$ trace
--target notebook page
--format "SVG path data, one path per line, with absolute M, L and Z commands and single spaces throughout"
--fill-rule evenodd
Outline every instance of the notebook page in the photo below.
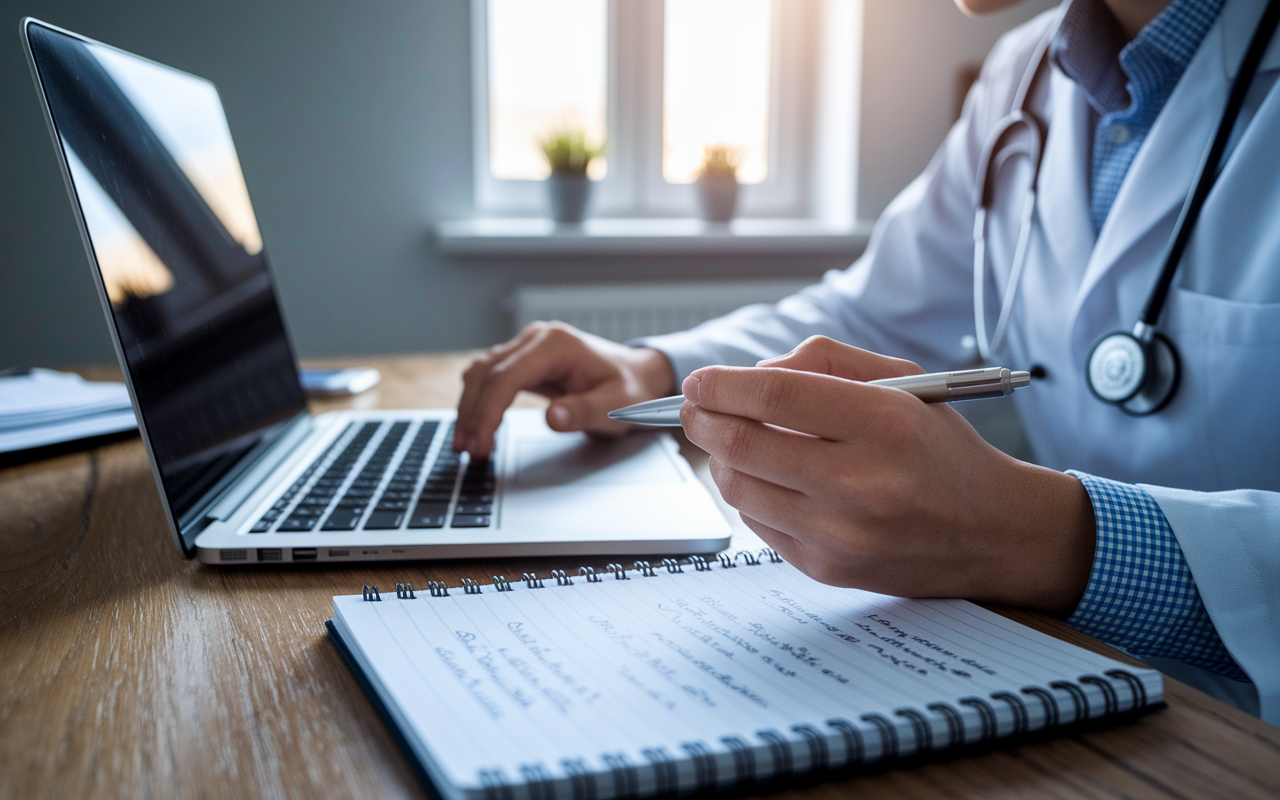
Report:
M 1010 691 L 1024 698 L 1021 723 L 1012 703 L 989 701 L 1000 736 L 1049 724 L 1055 705 L 1019 693 L 1026 686 L 1042 687 L 1055 698 L 1059 723 L 1133 707 L 1135 694 L 1123 680 L 1111 692 L 1086 683 L 1051 690 L 1049 683 L 1105 673 L 1124 665 L 1035 632 L 962 601 L 916 601 L 820 585 L 786 564 L 767 563 L 645 577 L 631 570 L 626 581 L 606 576 L 603 581 L 532 589 L 520 582 L 504 593 L 486 585 L 478 596 L 452 590 L 449 596 L 365 602 L 358 596 L 335 598 L 335 624 L 372 669 L 371 679 L 402 717 L 447 783 L 469 794 L 491 784 L 547 780 L 567 783 L 573 773 L 599 773 L 598 796 L 655 791 L 666 780 L 688 787 L 700 778 L 689 747 L 716 760 L 716 783 L 727 786 L 747 762 L 759 778 L 781 771 L 803 771 L 824 755 L 808 743 L 814 731 L 826 739 L 825 758 L 835 767 L 854 757 L 851 742 L 828 722 L 835 718 L 860 731 L 863 760 L 977 739 L 985 729 L 980 706 L 959 704 L 960 699 Z M 1148 704 L 1161 700 L 1161 682 L 1155 672 L 1131 670 L 1142 681 Z M 964 730 L 954 732 L 946 714 L 926 710 L 935 703 L 948 703 Z M 915 717 L 894 713 L 904 708 L 918 710 Z

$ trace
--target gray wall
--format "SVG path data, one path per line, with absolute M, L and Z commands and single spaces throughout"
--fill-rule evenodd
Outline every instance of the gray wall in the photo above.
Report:
M 432 220 L 467 216 L 472 208 L 468 0 L 389 0 L 356 6 L 331 0 L 273 2 L 138 0 L 0 0 L 0 20 L 10 30 L 0 41 L 0 364 L 50 365 L 112 359 L 105 325 L 16 34 L 18 19 L 26 13 L 207 77 L 219 84 L 297 346 L 302 356 L 469 348 L 490 344 L 506 335 L 503 298 L 512 284 L 529 281 L 811 275 L 841 264 L 831 257 L 547 259 L 450 259 L 434 253 L 427 230 Z M 983 21 L 967 20 L 946 0 L 867 0 L 859 212 L 871 219 L 925 164 L 951 122 L 956 68 L 981 58 L 1000 32 L 1050 4 L 1041 0 Z

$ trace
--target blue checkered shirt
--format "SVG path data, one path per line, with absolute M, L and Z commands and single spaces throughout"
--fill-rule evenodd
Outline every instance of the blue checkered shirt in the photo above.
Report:
M 1174 0 L 1128 44 L 1117 20 L 1101 0 L 1070 0 L 1050 51 L 1051 59 L 1082 88 L 1100 118 L 1095 130 L 1091 163 L 1091 215 L 1095 231 L 1101 230 L 1130 165 L 1173 90 L 1220 11 L 1225 0 Z
M 1184 662 L 1241 681 L 1249 680 L 1225 648 L 1206 611 L 1180 547 L 1167 520 L 1152 497 L 1140 487 L 1071 471 L 1087 490 L 1094 509 L 1097 534 L 1093 567 L 1085 594 L 1067 624 L 1140 657 L 1160 657 Z

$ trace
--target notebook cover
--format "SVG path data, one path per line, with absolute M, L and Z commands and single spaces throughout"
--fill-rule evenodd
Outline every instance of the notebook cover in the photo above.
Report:
M 397 724 L 382 699 L 377 693 L 331 619 L 325 625 L 329 635 L 360 686 L 384 722 L 402 751 L 409 760 L 431 800 L 443 800 L 443 795 L 438 789 Z

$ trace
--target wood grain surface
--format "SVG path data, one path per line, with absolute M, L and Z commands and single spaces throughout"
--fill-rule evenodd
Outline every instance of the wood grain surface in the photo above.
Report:
M 137 439 L 0 470 L 0 795 L 7 797 L 424 797 L 424 789 L 324 632 L 333 595 L 357 592 L 362 585 L 447 580 L 571 568 L 594 559 L 514 559 L 291 568 L 211 567 L 182 559 L 169 536 L 144 450 Z M 783 796 L 891 798 L 1119 798 L 1280 797 L 1280 730 L 1166 678 L 1168 708 L 1121 726 L 789 790 Z M 452 406 L 465 356 L 409 356 L 362 360 L 383 370 L 383 385 L 349 402 L 317 404 L 316 408 Z M 1032 613 L 996 609 L 1043 631 L 1106 653 L 1108 648 L 1056 622 Z M 82 370 L 89 378 L 119 376 L 111 367 Z M 686 445 L 686 453 L 705 477 L 705 458 Z

